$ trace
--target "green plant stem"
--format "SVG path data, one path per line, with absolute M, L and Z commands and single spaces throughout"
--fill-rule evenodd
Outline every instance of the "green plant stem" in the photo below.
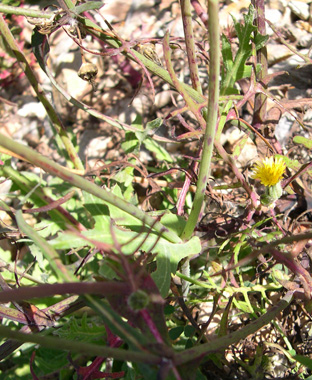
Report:
M 230 296 L 237 293 L 250 292 L 255 292 L 276 291 L 282 289 L 282 285 L 279 284 L 277 285 L 273 283 L 265 285 L 256 285 L 249 287 L 233 287 L 229 286 L 223 287 L 216 285 L 206 274 L 209 283 L 202 281 L 197 280 L 193 278 L 185 276 L 185 275 L 177 271 L 176 274 L 180 279 L 186 280 L 199 287 L 211 290 L 214 290 L 219 293 L 229 293 Z
M 209 93 L 208 110 L 206 130 L 204 135 L 203 148 L 196 191 L 191 212 L 185 227 L 181 235 L 182 240 L 188 240 L 192 235 L 198 221 L 199 216 L 204 204 L 204 199 L 205 191 L 209 177 L 212 154 L 213 154 L 214 140 L 216 130 L 218 113 L 219 87 L 220 63 L 219 28 L 219 19 L 218 15 L 219 11 L 218 0 L 209 0 L 208 3 L 209 18 L 208 25 L 210 45 L 210 63 L 209 70 L 210 74 L 209 81 Z
M 165 59 L 167 69 L 173 84 L 177 91 L 182 95 L 184 100 L 188 107 L 194 115 L 199 123 L 202 129 L 204 129 L 206 125 L 206 122 L 204 118 L 201 113 L 200 107 L 185 90 L 181 83 L 178 79 L 174 71 L 173 65 L 171 59 L 171 51 L 169 41 L 169 31 L 167 31 L 164 37 L 163 42 L 164 57 Z
M 194 35 L 192 26 L 192 22 L 191 7 L 190 0 L 180 0 L 180 4 L 181 8 L 185 39 L 186 47 L 187 54 L 191 80 L 193 88 L 201 94 L 202 94 L 202 90 L 199 78 L 199 74 L 198 67 L 196 61 L 196 52 L 194 39 Z
M 46 337 L 38 334 L 34 335 L 26 334 L 12 330 L 8 327 L 4 326 L 0 326 L 0 335 L 9 338 L 23 342 L 31 342 L 39 344 L 46 347 L 59 349 L 60 347 L 65 350 L 101 356 L 107 356 L 117 359 L 138 362 L 145 362 L 151 364 L 160 364 L 163 359 L 160 357 L 148 352 L 136 352 L 99 346 L 82 342 L 77 346 L 76 342 L 68 341 L 60 338 Z M 281 300 L 266 313 L 245 327 L 239 330 L 217 339 L 211 342 L 194 347 L 175 354 L 171 359 L 175 365 L 181 365 L 226 348 L 230 345 L 236 343 L 240 340 L 245 338 L 249 335 L 254 333 L 261 328 L 272 321 L 275 317 L 291 303 L 293 296 L 293 292 L 288 292 Z
M 254 333 L 264 326 L 271 322 L 276 316 L 290 304 L 293 298 L 293 292 L 289 291 L 281 300 L 266 313 L 257 319 L 246 326 L 234 332 L 227 335 L 214 340 L 212 342 L 206 343 L 202 345 L 188 349 L 176 354 L 174 361 L 176 365 L 180 365 L 192 361 L 209 354 L 222 350 L 226 348 L 230 345 L 236 343 L 245 338 L 249 335 Z
M 129 292 L 129 285 L 128 283 L 113 281 L 100 281 L 98 282 L 70 282 L 50 284 L 45 284 L 37 286 L 25 286 L 13 289 L 1 291 L 0 294 L 0 303 L 5 303 L 9 302 L 26 300 L 36 298 L 49 297 L 57 295 L 65 295 L 69 294 L 80 295 L 93 294 L 104 296 L 109 296 L 122 297 Z
M 137 219 L 141 221 L 143 225 L 147 225 L 164 238 L 173 243 L 181 243 L 181 239 L 175 233 L 135 206 L 127 202 L 123 199 L 75 174 L 58 164 L 27 147 L 16 142 L 1 134 L 0 135 L 0 145 L 22 157 L 33 164 L 40 167 L 47 172 L 60 178 L 76 187 L 77 187 L 88 192 L 110 204 L 115 206 Z
M 51 104 L 45 94 L 30 66 L 26 58 L 13 36 L 2 16 L 0 14 L 0 31 L 9 47 L 19 63 L 21 67 L 25 73 L 30 83 L 37 94 L 38 98 L 45 108 L 48 115 L 49 115 L 50 119 L 53 124 L 63 143 L 71 161 L 74 165 L 76 169 L 83 170 L 84 168 L 82 163 L 70 139 L 67 134 L 65 129 L 59 117 Z
M 23 8 L 6 5 L 0 4 L 0 12 L 7 14 L 12 14 L 26 16 L 26 17 L 43 18 L 50 19 L 53 15 L 53 13 L 48 12 L 48 13 L 41 11 L 43 10 L 38 10 L 30 8 Z
M 255 98 L 254 106 L 253 119 L 252 125 L 257 129 L 261 128 L 262 124 L 266 119 L 267 109 L 267 98 L 265 94 L 261 93 L 256 93 Z M 253 4 L 256 11 L 256 17 L 255 22 L 257 29 L 255 32 L 255 38 L 257 34 L 266 35 L 265 12 L 265 7 L 264 0 L 252 0 L 252 4 Z M 260 81 L 268 75 L 268 71 L 267 48 L 268 47 L 264 46 L 256 52 L 257 59 L 257 63 L 261 63 L 261 69 L 257 75 L 257 80 Z M 267 86 L 264 87 L 266 90 Z
M 60 3 L 62 6 L 62 3 L 66 3 L 65 4 L 70 10 L 74 8 L 75 6 L 75 2 L 74 2 L 71 0 L 61 0 Z
M 41 334 L 27 334 L 12 330 L 6 326 L 0 326 L 0 336 L 5 337 L 23 342 L 29 342 L 42 345 L 41 346 L 51 349 L 61 350 L 67 350 L 71 352 L 77 352 L 81 354 L 104 357 L 110 357 L 118 360 L 125 361 L 141 362 L 151 364 L 160 364 L 162 359 L 161 357 L 148 352 L 137 352 L 128 350 L 113 348 L 82 342 L 77 343 L 77 342 L 55 337 L 44 336 Z
M 106 325 L 110 328 L 112 332 L 130 344 L 138 350 L 144 351 L 143 345 L 147 343 L 147 341 L 143 341 L 144 337 L 134 328 L 128 325 L 128 323 L 124 321 L 120 315 L 119 315 L 108 306 L 99 300 L 95 299 L 93 296 L 86 294 L 84 297 L 90 306 L 97 314 L 102 316 Z
M 310 58 L 306 55 L 301 53 L 293 46 L 289 43 L 283 38 L 283 34 L 278 31 L 273 24 L 269 20 L 265 20 L 276 35 L 281 43 L 287 47 L 291 52 L 303 59 L 306 64 L 312 64 L 312 59 Z
M 39 284 L 44 284 L 44 282 L 40 280 L 39 280 L 33 276 L 26 273 L 22 270 L 15 267 L 14 264 L 9 263 L 4 260 L 1 257 L 0 259 L 0 266 L 6 270 L 14 274 L 15 273 L 24 278 L 32 282 Z
M 219 8 L 217 0 L 208 0 L 208 13 L 209 15 L 208 26 L 210 46 L 209 85 L 209 94 L 207 120 L 206 128 L 204 136 L 202 155 L 201 159 L 196 191 L 191 212 L 181 236 L 182 240 L 189 240 L 193 233 L 204 205 L 204 200 L 205 192 L 209 176 L 212 156 L 216 131 L 218 114 L 219 90 L 220 60 L 219 31 Z M 190 270 L 189 257 L 181 264 L 181 270 L 184 275 L 189 276 Z M 182 292 L 183 296 L 187 296 L 189 289 L 189 282 L 182 280 Z

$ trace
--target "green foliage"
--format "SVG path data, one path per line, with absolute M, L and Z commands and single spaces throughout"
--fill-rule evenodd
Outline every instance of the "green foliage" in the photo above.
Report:
M 143 225 L 138 224 L 135 219 L 123 213 L 116 213 L 113 219 L 124 226 L 131 226 L 137 233 L 129 229 L 119 228 L 113 225 L 110 218 L 101 215 L 101 223 L 95 224 L 94 229 L 83 232 L 80 236 L 76 236 L 69 232 L 60 232 L 57 237 L 51 241 L 51 245 L 56 249 L 68 250 L 72 248 L 76 249 L 81 248 L 87 245 L 96 246 L 96 242 L 108 244 L 110 246 L 114 247 L 114 241 L 116 238 L 118 242 L 122 247 L 121 252 L 126 255 L 130 255 L 134 253 L 139 246 L 142 251 L 157 254 L 156 258 L 157 268 L 152 277 L 158 286 L 161 293 L 165 297 L 168 293 L 170 284 L 171 274 L 175 272 L 180 260 L 192 254 L 200 253 L 200 242 L 198 238 L 194 237 L 187 242 L 182 244 L 177 244 L 171 243 L 150 231 L 146 230 Z
M 170 154 L 155 140 L 154 140 L 152 135 L 156 129 L 157 129 L 162 125 L 163 121 L 160 117 L 147 123 L 144 129 L 143 127 L 141 115 L 137 115 L 136 119 L 132 124 L 133 127 L 137 128 L 137 132 L 126 132 L 126 138 L 122 145 L 123 150 L 127 153 L 138 153 L 142 145 L 150 152 L 154 154 L 156 158 L 159 162 L 165 161 L 169 163 L 173 163 L 174 161 Z
M 269 36 L 259 34 L 255 23 L 257 12 L 251 4 L 241 23 L 232 17 L 237 39 L 237 48 L 234 56 L 233 41 L 222 34 L 221 96 L 211 100 L 217 91 L 220 76 L 211 74 L 219 64 L 214 49 L 219 50 L 219 32 L 213 14 L 209 16 L 210 50 L 209 76 L 204 78 L 205 83 L 209 82 L 209 104 L 205 107 L 206 97 L 201 92 L 201 83 L 190 86 L 177 80 L 171 50 L 180 49 L 180 45 L 172 45 L 168 33 L 163 43 L 166 68 L 134 49 L 138 41 L 123 41 L 109 25 L 109 33 L 82 14 L 86 11 L 98 10 L 104 3 L 100 0 L 76 5 L 71 0 L 64 0 L 65 9 L 52 17 L 51 30 L 68 17 L 103 43 L 103 54 L 107 56 L 123 54 L 142 68 L 150 71 L 177 91 L 185 103 L 185 107 L 171 112 L 170 117 L 156 117 L 137 114 L 131 125 L 113 119 L 68 94 L 60 85 L 50 71 L 50 39 L 36 28 L 32 37 L 32 47 L 38 63 L 57 91 L 75 107 L 122 130 L 125 137 L 121 143 L 120 167 L 109 177 L 112 162 L 104 160 L 104 170 L 85 172 L 79 157 L 75 134 L 64 129 L 53 104 L 42 92 L 23 52 L 19 52 L 16 57 L 25 68 L 25 73 L 45 108 L 55 129 L 54 147 L 68 167 L 79 172 L 79 176 L 63 167 L 54 167 L 52 161 L 1 135 L 0 145 L 45 171 L 44 175 L 18 170 L 10 156 L 3 155 L 0 176 L 12 182 L 8 197 L 0 205 L 12 223 L 1 225 L 1 233 L 18 245 L 17 251 L 1 250 L 1 298 L 9 294 L 14 305 L 0 304 L 0 314 L 4 321 L 0 328 L 0 333 L 10 341 L 0 347 L 0 355 L 9 356 L 16 368 L 7 369 L 0 379 L 29 379 L 33 372 L 39 377 L 69 379 L 74 377 L 74 367 L 68 358 L 69 351 L 77 369 L 96 363 L 98 358 L 111 358 L 96 369 L 100 371 L 110 370 L 109 376 L 127 379 L 205 379 L 207 368 L 216 368 L 218 372 L 233 365 L 227 362 L 225 351 L 272 321 L 290 304 L 293 296 L 288 293 L 273 305 L 270 297 L 292 281 L 293 274 L 299 275 L 306 293 L 312 281 L 286 250 L 287 244 L 294 243 L 279 226 L 277 216 L 259 207 L 259 196 L 235 164 L 246 145 L 250 132 L 246 127 L 244 136 L 229 155 L 221 145 L 220 139 L 225 122 L 235 118 L 248 99 L 239 94 L 237 83 L 242 78 L 252 81 L 249 97 L 255 96 L 256 77 L 263 68 L 256 60 L 256 52 L 265 46 Z M 185 136 L 166 138 L 156 133 L 173 114 L 181 116 L 178 121 L 181 128 L 187 127 L 187 135 L 197 150 L 172 154 L 165 141 L 184 144 Z M 260 345 L 251 361 L 234 358 L 240 372 L 257 379 L 262 379 L 269 365 L 269 359 Z M 183 54 L 188 58 L 190 78 L 198 80 L 197 52 L 189 43 L 193 23 L 184 22 L 186 42 Z M 224 167 L 229 166 L 234 183 L 212 187 L 206 186 L 211 172 L 210 164 L 213 146 L 217 150 L 212 162 L 221 172 L 214 177 L 225 177 Z M 231 213 L 227 195 L 240 186 L 246 194 L 246 200 L 240 192 L 242 214 Z M 306 172 L 311 175 L 308 165 L 288 157 L 283 157 L 289 169 L 297 173 Z M 0 31 L 13 53 L 19 50 L 1 22 Z M 297 135 L 293 142 L 311 150 L 311 140 Z M 298 362 L 312 369 L 311 360 L 289 351 Z M 146 166 L 139 156 L 144 150 L 152 159 Z M 186 1 L 181 3 L 184 21 L 189 21 Z M 209 12 L 218 12 L 218 2 L 209 1 Z M 138 173 L 148 187 L 142 191 L 137 182 Z M 21 210 L 26 208 L 37 208 L 30 216 Z M 18 6 L 20 2 L 5 0 L 1 3 Z M 217 315 L 219 320 L 213 329 L 209 325 Z M 27 344 L 20 348 L 15 346 L 18 340 Z M 205 208 L 205 201 L 211 198 L 213 202 Z M 16 331 L 24 325 L 25 334 Z M 283 335 L 284 343 L 291 345 Z M 199 42 L 195 49 L 202 49 Z M 153 202 L 153 195 L 160 196 Z M 195 181 L 195 196 L 192 188 Z
M 248 13 L 244 15 L 244 24 L 240 23 L 232 16 L 235 30 L 239 41 L 238 49 L 234 59 L 233 57 L 231 45 L 227 37 L 223 33 L 222 38 L 222 52 L 224 69 L 222 79 L 221 94 L 234 94 L 238 92 L 234 87 L 235 82 L 243 78 L 250 77 L 252 68 L 252 66 L 246 64 L 252 53 L 253 48 L 251 43 L 254 42 L 255 46 L 255 50 L 259 50 L 264 46 L 268 39 L 268 36 L 257 35 L 255 39 L 253 38 L 253 34 L 257 29 L 254 24 L 255 12 L 254 8 L 251 4 L 249 7 Z M 256 73 L 262 68 L 258 65 L 256 68 Z
M 34 369 L 38 376 L 43 376 L 52 372 L 56 368 L 62 368 L 66 366 L 68 361 L 65 353 L 61 350 L 53 350 L 42 348 L 36 352 L 36 356 L 34 364 Z
M 14 6 L 18 6 L 20 5 L 20 1 L 16 0 L 2 0 L 2 3 L 5 5 Z
M 55 331 L 55 335 L 68 339 L 73 340 L 80 342 L 91 342 L 104 343 L 106 334 L 106 330 L 104 326 L 100 324 L 100 321 L 97 321 L 97 323 L 93 320 L 85 313 L 80 319 L 74 317 L 70 318 L 65 324 Z
M 311 140 L 306 138 L 302 136 L 295 136 L 293 140 L 294 142 L 298 144 L 302 144 L 304 146 L 308 149 L 312 149 L 312 144 Z

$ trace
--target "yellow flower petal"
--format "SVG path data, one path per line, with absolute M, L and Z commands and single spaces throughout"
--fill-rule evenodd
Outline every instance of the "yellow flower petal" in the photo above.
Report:
M 256 162 L 253 168 L 253 172 L 250 178 L 258 179 L 265 186 L 273 186 L 277 184 L 281 180 L 286 169 L 286 165 L 282 158 L 275 158 L 272 156 L 269 158 L 265 158 L 264 160 Z

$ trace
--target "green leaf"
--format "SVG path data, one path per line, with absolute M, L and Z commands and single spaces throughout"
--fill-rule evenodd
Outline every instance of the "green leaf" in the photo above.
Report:
M 136 115 L 134 120 L 131 124 L 131 126 L 132 126 L 139 130 L 142 130 L 143 133 L 143 127 L 142 122 L 143 124 L 142 117 L 139 113 L 137 114 Z
M 269 36 L 267 35 L 262 35 L 259 33 L 257 33 L 255 39 L 254 38 L 255 46 L 256 50 L 260 50 L 261 48 L 265 46 L 269 38 Z
M 59 231 L 62 229 L 66 228 L 65 222 L 61 219 L 57 220 L 58 219 L 54 218 L 51 220 L 47 220 L 45 219 L 41 221 L 35 225 L 35 228 L 39 235 L 45 238 L 49 236 L 54 235 Z
M 281 158 L 285 161 L 287 168 L 289 168 L 295 171 L 298 171 L 300 169 L 301 165 L 301 164 L 298 160 L 294 160 L 286 156 L 280 155 L 276 155 L 277 158 Z
M 21 2 L 22 1 L 16 0 L 3 0 L 0 2 L 4 5 L 6 4 L 12 6 L 19 6 Z
M 244 134 L 242 138 L 241 138 L 234 144 L 234 148 L 232 156 L 235 162 L 238 158 L 242 152 L 248 140 L 249 136 L 246 134 Z
M 105 326 L 99 324 L 95 324 L 95 322 L 88 318 L 85 312 L 81 318 L 77 318 L 73 317 L 66 323 L 59 328 L 55 332 L 59 337 L 71 340 L 76 340 L 80 342 L 90 342 L 103 343 L 103 339 L 106 335 L 106 330 Z
M 139 152 L 141 143 L 140 139 L 138 139 L 137 135 L 139 134 L 137 133 L 127 131 L 125 135 L 125 139 L 122 143 L 121 146 L 123 150 L 126 154 L 133 153 L 137 154 Z
M 194 326 L 190 325 L 186 325 L 188 326 L 185 326 L 184 333 L 185 337 L 189 338 L 193 336 L 196 331 L 195 330 Z
M 164 314 L 167 315 L 173 314 L 175 311 L 175 307 L 173 305 L 167 304 L 166 304 L 164 308 Z
M 175 340 L 178 339 L 183 332 L 184 330 L 184 326 L 179 326 L 172 328 L 169 332 L 169 336 L 171 340 Z
M 163 124 L 163 120 L 161 118 L 157 118 L 151 121 L 147 122 L 145 130 L 148 132 L 154 130 L 158 128 Z
M 268 39 L 268 36 L 263 36 L 258 33 L 254 39 L 252 34 L 258 29 L 253 23 L 255 15 L 254 7 L 250 4 L 248 13 L 244 15 L 244 23 L 238 23 L 233 15 L 232 17 L 234 25 L 239 41 L 239 47 L 234 59 L 233 60 L 230 43 L 226 37 L 222 35 L 222 53 L 224 64 L 225 73 L 223 73 L 221 94 L 229 94 L 236 93 L 235 91 L 234 85 L 237 80 L 250 76 L 251 72 L 251 68 L 245 63 L 251 55 L 253 48 L 251 42 L 254 41 L 256 50 L 264 46 Z
M 171 246 L 166 245 L 166 247 L 160 251 L 156 257 L 157 267 L 156 271 L 152 273 L 152 277 L 156 284 L 162 296 L 165 297 L 167 296 L 170 286 L 171 274 L 176 272 L 179 261 L 188 256 L 195 254 L 195 252 L 199 253 L 201 249 L 200 246 L 201 246 L 200 241 L 198 237 L 194 237 L 187 242 L 183 244 L 174 244 Z M 158 248 L 158 244 L 156 247 Z
M 85 3 L 80 5 L 79 5 L 72 9 L 73 12 L 77 14 L 83 13 L 83 12 L 96 9 L 99 9 L 105 4 L 101 1 L 89 1 Z
M 154 153 L 158 161 L 166 161 L 170 163 L 174 162 L 174 161 L 170 154 L 158 143 L 150 137 L 147 137 L 143 142 L 143 143 L 147 150 Z
M 254 7 L 250 4 L 248 11 L 248 13 L 243 15 L 244 19 L 244 25 L 241 23 L 237 22 L 234 16 L 232 14 L 231 16 L 233 20 L 234 26 L 235 29 L 239 40 L 239 49 L 243 50 L 244 51 L 248 51 L 250 46 L 250 43 L 251 33 L 257 30 L 257 28 L 253 23 L 255 15 L 255 11 Z
M 116 312 L 108 305 L 106 301 L 93 297 L 91 298 L 87 298 L 87 304 L 101 316 L 106 324 L 112 332 L 124 340 L 131 346 L 137 342 L 141 345 L 145 345 L 148 341 L 146 337 L 137 329 L 133 327 L 127 322 Z
M 293 142 L 297 144 L 301 144 L 302 145 L 308 149 L 312 150 L 312 140 L 302 136 L 296 136 L 293 138 Z
M 143 225 L 141 221 L 136 218 L 132 217 L 131 215 L 112 205 L 109 205 L 109 212 L 111 217 L 114 221 L 117 224 L 121 226 L 138 226 L 142 227 Z M 125 198 L 124 197 L 120 188 L 117 184 L 112 189 L 112 193 L 117 196 L 121 198 Z
M 221 37 L 222 45 L 222 54 L 224 67 L 226 71 L 227 72 L 231 71 L 233 66 L 233 57 L 231 47 L 231 45 L 227 37 L 226 37 L 223 33 Z
M 251 65 L 245 64 L 237 70 L 237 80 L 239 80 L 245 78 L 250 78 L 253 68 Z M 261 64 L 257 64 L 256 67 L 256 73 L 258 73 L 261 69 Z
M 116 273 L 112 268 L 110 265 L 111 264 L 112 264 L 108 259 L 104 259 L 99 262 L 99 266 L 98 273 L 103 277 L 109 280 L 112 280 L 118 278 L 117 274 Z
M 186 224 L 186 220 L 180 216 L 172 213 L 171 212 L 167 210 L 166 212 L 162 211 L 160 211 L 161 218 L 160 219 L 161 223 L 180 236 L 182 233 Z
M 117 182 L 121 183 L 128 189 L 130 186 L 131 188 L 131 193 L 133 190 L 133 185 L 132 187 L 133 180 L 134 174 L 133 176 L 134 168 L 130 166 L 127 167 L 117 172 L 113 179 Z M 119 196 L 130 202 L 131 202 L 131 198 L 133 198 L 133 194 L 131 194 L 127 192 L 128 197 L 125 196 L 125 191 L 123 195 L 120 194 Z
M 91 215 L 95 223 L 94 228 L 101 230 L 102 229 L 107 228 L 108 224 L 107 225 L 108 208 L 104 201 L 97 197 L 87 192 L 83 191 L 84 205 Z
M 68 232 L 59 233 L 57 237 L 49 243 L 56 249 L 66 249 L 79 248 L 87 245 L 94 246 L 97 242 L 105 243 L 114 246 L 115 240 L 122 246 L 121 250 L 125 255 L 133 254 L 139 248 L 143 251 L 156 254 L 157 270 L 151 275 L 156 284 L 160 292 L 163 297 L 167 296 L 170 286 L 171 274 L 176 272 L 179 261 L 185 257 L 199 253 L 201 249 L 200 241 L 198 237 L 194 237 L 187 242 L 178 244 L 171 243 L 155 234 L 150 231 L 142 230 L 138 233 L 133 231 L 119 228 L 113 225 L 109 217 L 103 217 L 102 229 L 96 229 L 80 232 L 86 239 Z
M 189 349 L 193 347 L 194 345 L 192 339 L 187 339 L 185 345 L 185 349 Z
M 41 269 L 45 269 L 47 262 L 44 258 L 41 249 L 35 244 L 29 244 L 28 247 L 33 257 L 34 258 L 35 258 L 40 268 Z
M 46 60 L 47 60 L 50 49 L 48 41 L 47 36 L 39 33 L 36 28 L 35 28 L 32 35 L 31 43 L 33 51 L 34 54 L 41 68 L 45 73 L 46 71 Z
M 67 353 L 63 351 L 61 346 L 59 350 L 51 349 L 40 347 L 40 349 L 36 351 L 35 364 L 40 370 L 41 375 L 45 374 L 48 378 L 48 374 L 55 371 L 56 368 L 61 368 L 67 365 L 68 362 Z
M 311 359 L 308 357 L 301 355 L 294 355 L 293 358 L 311 370 L 312 370 L 312 359 Z

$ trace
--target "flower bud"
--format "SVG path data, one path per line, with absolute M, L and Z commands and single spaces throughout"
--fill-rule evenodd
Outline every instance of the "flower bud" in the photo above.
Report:
M 144 291 L 142 290 L 138 290 L 134 292 L 128 297 L 128 298 L 127 302 L 130 308 L 134 311 L 139 311 L 145 308 L 146 308 L 150 301 L 149 295 Z
M 89 82 L 93 80 L 96 76 L 98 72 L 98 70 L 96 66 L 94 64 L 90 63 L 83 63 L 80 68 L 78 72 L 78 76 L 82 79 Z

